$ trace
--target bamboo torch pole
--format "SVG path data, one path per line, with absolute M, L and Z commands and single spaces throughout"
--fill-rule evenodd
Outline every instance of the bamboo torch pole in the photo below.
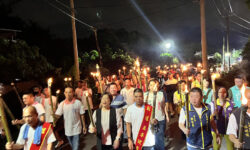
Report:
M 8 142 L 12 142 L 12 138 L 8 125 L 6 117 L 4 110 L 4 108 L 2 94 L 0 94 L 0 109 L 1 121 L 5 132 L 6 136 Z

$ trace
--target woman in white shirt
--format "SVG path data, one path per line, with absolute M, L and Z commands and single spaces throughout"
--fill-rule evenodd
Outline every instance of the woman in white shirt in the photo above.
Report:
M 96 133 L 97 135 L 97 149 L 100 150 L 111 150 L 116 149 L 119 147 L 120 137 L 122 133 L 122 125 L 120 112 L 119 114 L 116 109 L 112 108 L 110 108 L 110 104 L 112 99 L 112 96 L 106 93 L 102 95 L 101 101 L 100 108 L 96 110 L 93 114 L 93 120 L 95 124 L 95 128 L 92 124 L 90 124 L 89 131 L 92 133 Z

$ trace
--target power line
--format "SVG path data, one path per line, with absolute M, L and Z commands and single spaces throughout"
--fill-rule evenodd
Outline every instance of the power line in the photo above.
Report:
M 231 0 L 228 0 L 228 2 L 231 13 L 233 13 L 232 7 L 230 1 Z
M 247 27 L 234 21 L 232 21 L 232 19 L 229 21 L 233 22 L 233 23 L 238 25 L 239 26 L 248 30 L 250 30 L 250 28 Z
M 62 13 L 68 16 L 69 17 L 74 19 L 78 22 L 92 29 L 94 29 L 96 28 L 82 21 L 75 17 L 74 17 L 63 10 L 59 8 L 53 4 L 48 1 L 47 1 L 49 5 L 56 9 Z

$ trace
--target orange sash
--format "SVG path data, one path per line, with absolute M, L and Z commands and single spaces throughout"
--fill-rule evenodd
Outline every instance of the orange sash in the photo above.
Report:
M 136 141 L 135 146 L 136 146 L 136 150 L 141 150 L 145 141 L 147 133 L 148 133 L 148 130 L 150 122 L 152 111 L 152 106 L 151 106 L 147 104 L 145 104 L 145 109 L 143 120 L 141 125 L 140 128 Z
M 49 131 L 52 127 L 50 123 L 45 122 L 43 125 L 42 130 L 41 140 L 41 144 L 39 145 L 37 145 L 32 142 L 32 144 L 30 148 L 30 150 L 40 150 L 42 147 L 44 143 L 44 141 Z

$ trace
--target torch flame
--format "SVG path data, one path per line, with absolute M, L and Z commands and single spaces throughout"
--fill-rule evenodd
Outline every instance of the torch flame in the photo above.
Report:
M 113 75 L 112 77 L 114 80 L 115 76 L 115 75 Z
M 185 71 L 187 70 L 187 66 L 184 65 L 182 70 Z
M 96 72 L 95 76 L 97 77 L 101 74 L 99 72 Z
M 247 104 L 247 99 L 245 95 L 245 92 L 246 88 L 244 84 L 243 85 L 241 89 L 241 97 L 242 103 L 243 105 Z
M 188 79 L 190 81 L 194 78 L 191 76 L 189 76 Z
M 143 72 L 146 77 L 147 75 L 147 70 L 145 69 L 144 68 Z
M 65 78 L 64 79 L 65 82 L 69 80 L 68 79 L 67 77 Z
M 201 74 L 204 74 L 206 70 L 202 69 L 201 72 Z
M 70 81 L 73 79 L 70 77 L 67 79 Z
M 197 68 L 200 67 L 202 67 L 202 65 L 203 64 L 199 63 L 197 64 Z
M 88 92 L 87 93 L 86 91 L 85 96 L 88 97 Z
M 190 92 L 188 90 L 187 85 L 185 85 L 185 93 L 186 93 Z
M 52 76 L 51 78 L 49 78 L 47 82 L 48 82 L 48 83 L 49 88 L 52 84 L 53 80 Z
M 127 67 L 123 66 L 123 70 L 127 69 L 125 68 Z
M 138 68 L 140 66 L 139 59 L 137 58 L 135 62 L 135 64 Z
M 56 94 L 59 94 L 60 92 L 60 90 L 58 90 L 57 89 Z
M 212 79 L 213 80 L 214 80 L 220 77 L 220 74 L 217 73 L 213 73 L 211 77 Z
M 96 65 L 96 69 L 99 69 L 99 65 L 97 63 Z

